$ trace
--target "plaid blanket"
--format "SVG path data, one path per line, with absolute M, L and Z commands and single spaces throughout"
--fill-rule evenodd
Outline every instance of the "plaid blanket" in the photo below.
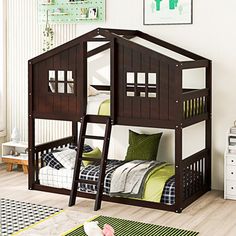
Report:
M 175 181 L 174 176 L 167 181 L 163 190 L 161 201 L 161 203 L 172 205 L 175 203 Z M 112 175 L 116 168 L 117 168 L 126 162 L 122 161 L 116 160 L 108 160 L 106 168 L 106 171 L 104 183 L 104 193 L 109 194 L 110 192 L 110 187 Z M 99 163 L 94 163 L 96 164 L 90 165 L 81 170 L 80 175 L 81 179 L 97 181 L 99 177 L 100 166 Z M 91 193 L 95 193 L 97 190 L 97 186 L 95 185 L 80 183 L 79 186 L 79 191 Z
M 197 171 L 192 170 L 188 169 L 190 170 L 185 170 L 183 173 L 183 187 L 184 191 L 189 191 L 191 187 L 191 185 L 195 184 L 196 185 L 201 185 L 202 173 Z M 175 202 L 175 176 L 173 176 L 166 182 L 162 195 L 161 202 L 169 205 L 173 205 Z M 192 176 L 191 177 L 191 178 L 188 177 Z
M 123 164 L 124 164 L 124 161 L 114 160 L 108 160 L 107 162 L 105 175 L 104 184 L 104 193 L 109 194 L 110 190 L 111 179 L 112 175 L 116 168 L 117 168 Z M 100 164 L 98 163 L 94 163 L 93 165 L 89 165 L 80 171 L 80 178 L 82 179 L 96 181 L 98 180 L 100 171 Z M 79 183 L 79 190 L 85 192 L 94 193 L 96 190 L 97 192 L 97 185 L 86 184 L 84 183 Z
M 175 178 L 173 175 L 165 184 L 164 188 L 162 193 L 161 202 L 162 203 L 169 205 L 174 205 L 175 203 Z

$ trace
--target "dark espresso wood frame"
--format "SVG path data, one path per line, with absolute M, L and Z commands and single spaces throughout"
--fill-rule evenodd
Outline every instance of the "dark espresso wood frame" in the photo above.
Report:
M 111 117 L 113 125 L 125 125 L 162 128 L 175 130 L 175 181 L 176 185 L 175 204 L 170 206 L 159 203 L 137 200 L 111 197 L 103 195 L 102 200 L 171 211 L 180 212 L 198 198 L 211 189 L 211 148 L 212 80 L 212 74 L 211 61 L 205 58 L 137 30 L 107 29 L 98 28 L 50 51 L 30 60 L 28 65 L 29 81 L 29 189 L 65 194 L 69 194 L 70 190 L 47 187 L 40 185 L 38 176 L 40 168 L 45 165 L 40 160 L 40 155 L 51 151 L 55 148 L 77 143 L 78 131 L 78 121 L 86 114 L 87 98 L 87 58 L 104 51 L 110 49 L 111 71 L 111 86 L 95 86 L 98 90 L 111 90 Z M 47 119 L 72 121 L 72 136 L 48 143 L 35 145 L 35 119 Z M 184 159 L 182 157 L 182 142 L 183 136 L 182 132 L 184 128 L 205 120 L 205 148 L 198 152 Z M 75 81 L 74 94 L 54 94 L 48 92 L 48 73 L 50 69 L 59 70 L 72 70 Z M 205 68 L 205 89 L 182 89 L 182 79 L 183 69 Z M 186 61 L 179 61 L 129 40 L 136 36 L 185 56 L 192 60 Z M 106 44 L 87 52 L 87 42 L 98 41 L 104 42 Z M 152 87 L 148 83 L 149 72 L 157 75 L 156 84 Z M 145 84 L 139 86 L 137 79 L 137 75 L 140 71 L 145 74 Z M 134 72 L 134 84 L 128 85 L 126 78 L 128 72 Z M 95 195 L 78 192 L 78 196 L 91 198 L 95 198 Z M 155 92 L 156 98 L 147 96 L 149 92 Z M 132 98 L 126 94 L 131 91 L 135 94 Z M 141 93 L 145 93 L 145 97 L 141 97 Z

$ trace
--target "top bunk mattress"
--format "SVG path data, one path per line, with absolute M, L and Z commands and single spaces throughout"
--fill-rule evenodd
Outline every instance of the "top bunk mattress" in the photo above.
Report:
M 110 116 L 110 95 L 102 93 L 100 93 L 98 94 L 93 96 L 89 96 L 87 101 L 87 114 L 99 115 Z

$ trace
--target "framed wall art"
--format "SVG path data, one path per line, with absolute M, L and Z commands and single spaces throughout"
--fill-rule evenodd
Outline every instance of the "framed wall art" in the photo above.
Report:
M 143 17 L 144 25 L 151 25 L 172 24 L 192 24 L 192 18 L 193 1 L 191 0 L 143 0 L 143 5 L 144 13 Z

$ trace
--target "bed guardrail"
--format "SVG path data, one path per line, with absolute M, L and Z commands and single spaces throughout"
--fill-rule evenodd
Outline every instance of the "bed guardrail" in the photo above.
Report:
M 187 119 L 191 118 L 204 114 L 208 112 L 207 106 L 207 102 L 209 95 L 209 89 L 203 89 L 199 90 L 194 90 L 183 93 L 183 119 Z
M 185 202 L 186 205 L 195 200 L 195 198 L 207 191 L 206 190 L 207 188 L 207 183 L 206 179 L 207 173 L 206 173 L 208 169 L 207 167 L 208 159 L 210 158 L 209 154 L 208 149 L 204 149 L 183 160 L 182 164 L 183 170 L 183 198 Z
M 35 179 L 36 183 L 39 183 L 39 169 L 45 166 L 43 160 L 41 160 L 41 155 L 44 154 L 51 152 L 55 149 L 58 148 L 63 148 L 68 146 L 74 143 L 75 138 L 72 135 L 71 137 L 67 137 L 62 139 L 59 139 L 54 141 L 41 144 L 35 146 L 34 157 L 35 175 Z
M 35 152 L 39 152 L 51 149 L 59 148 L 57 147 L 63 146 L 68 144 L 72 144 L 74 141 L 75 140 L 73 136 L 69 136 L 71 137 L 68 137 L 60 139 L 54 141 L 41 144 L 35 146 Z

